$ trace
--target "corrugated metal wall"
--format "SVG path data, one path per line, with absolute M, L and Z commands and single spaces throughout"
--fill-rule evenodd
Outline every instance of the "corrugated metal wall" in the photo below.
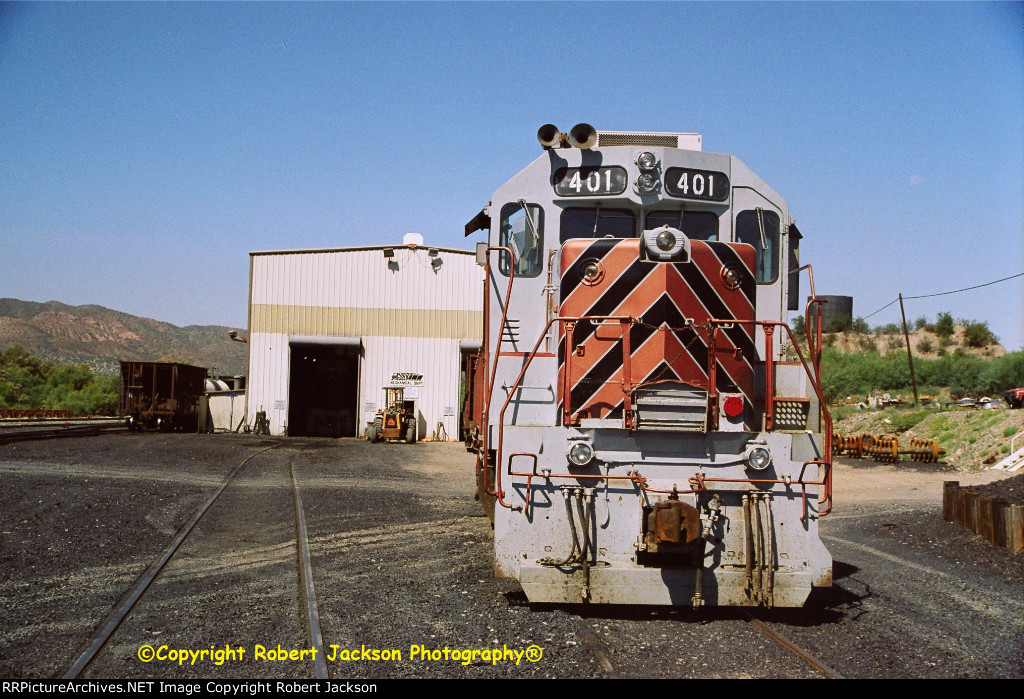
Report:
M 440 248 L 436 264 L 428 255 L 428 248 L 393 246 L 394 257 L 386 259 L 381 248 L 251 253 L 249 339 L 248 420 L 253 421 L 257 411 L 266 410 L 273 434 L 282 434 L 288 414 L 289 336 L 360 337 L 362 348 L 358 409 L 364 420 L 371 403 L 374 411 L 382 401 L 382 388 L 396 371 L 422 373 L 424 383 L 417 403 L 421 436 L 431 436 L 440 421 L 451 439 L 457 439 L 461 359 L 458 341 L 481 339 L 483 269 L 476 265 L 474 253 Z

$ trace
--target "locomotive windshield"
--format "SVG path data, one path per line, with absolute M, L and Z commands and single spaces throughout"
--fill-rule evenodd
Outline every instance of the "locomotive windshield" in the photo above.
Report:
M 659 210 L 645 213 L 644 230 L 651 230 L 666 225 L 679 229 L 690 239 L 695 240 L 718 241 L 719 220 L 717 215 L 711 212 L 676 210 Z
M 560 242 L 576 238 L 601 238 L 605 237 L 622 238 L 630 238 L 636 236 L 636 213 L 626 209 L 603 208 L 598 206 L 593 208 L 585 207 L 571 207 L 563 210 L 560 220 Z
M 568 240 L 582 238 L 631 238 L 637 236 L 637 214 L 627 209 L 604 208 L 598 207 L 570 207 L 563 210 L 560 220 L 560 241 L 564 243 Z M 711 212 L 677 210 L 660 210 L 647 212 L 644 217 L 643 230 L 649 230 L 666 225 L 682 230 L 690 239 L 714 241 L 718 239 L 719 216 Z

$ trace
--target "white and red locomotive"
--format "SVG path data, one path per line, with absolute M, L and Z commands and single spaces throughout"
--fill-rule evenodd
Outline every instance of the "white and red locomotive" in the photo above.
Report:
M 797 308 L 800 235 L 782 198 L 734 156 L 702 152 L 699 134 L 600 132 L 583 123 L 566 134 L 547 124 L 537 134 L 545 152 L 496 191 L 490 204 L 466 226 L 466 233 L 487 230 L 489 240 L 478 244 L 478 261 L 486 267 L 483 343 L 479 353 L 466 360 L 469 394 L 462 420 L 468 447 L 478 453 L 477 493 L 494 524 L 495 572 L 518 580 L 530 601 L 650 604 L 800 606 L 814 587 L 831 585 L 832 560 L 818 537 L 818 518 L 831 508 L 831 423 L 820 396 L 820 370 L 814 360 L 785 361 L 786 311 Z M 808 336 L 813 355 L 821 339 Z M 813 293 L 805 313 L 816 309 Z

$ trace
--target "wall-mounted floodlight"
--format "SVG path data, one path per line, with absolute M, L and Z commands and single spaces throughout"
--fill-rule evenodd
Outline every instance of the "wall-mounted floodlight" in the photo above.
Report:
M 439 250 L 436 248 L 429 248 L 428 252 L 428 256 L 431 258 L 437 258 L 439 255 Z
M 384 248 L 383 253 L 384 257 L 389 259 L 395 257 L 395 252 L 393 248 Z

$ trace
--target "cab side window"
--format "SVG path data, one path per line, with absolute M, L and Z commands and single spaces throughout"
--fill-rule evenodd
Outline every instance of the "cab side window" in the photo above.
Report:
M 539 205 L 531 204 L 522 205 L 518 203 L 510 203 L 502 207 L 500 225 L 499 245 L 512 250 L 511 262 L 508 251 L 502 251 L 499 258 L 499 269 L 502 274 L 508 277 L 512 263 L 515 277 L 537 277 L 543 268 L 543 210 Z
M 756 252 L 756 271 L 755 276 L 757 284 L 771 284 L 779 277 L 780 219 L 778 214 L 773 211 L 758 208 L 741 212 L 736 218 L 736 240 L 753 246 Z

